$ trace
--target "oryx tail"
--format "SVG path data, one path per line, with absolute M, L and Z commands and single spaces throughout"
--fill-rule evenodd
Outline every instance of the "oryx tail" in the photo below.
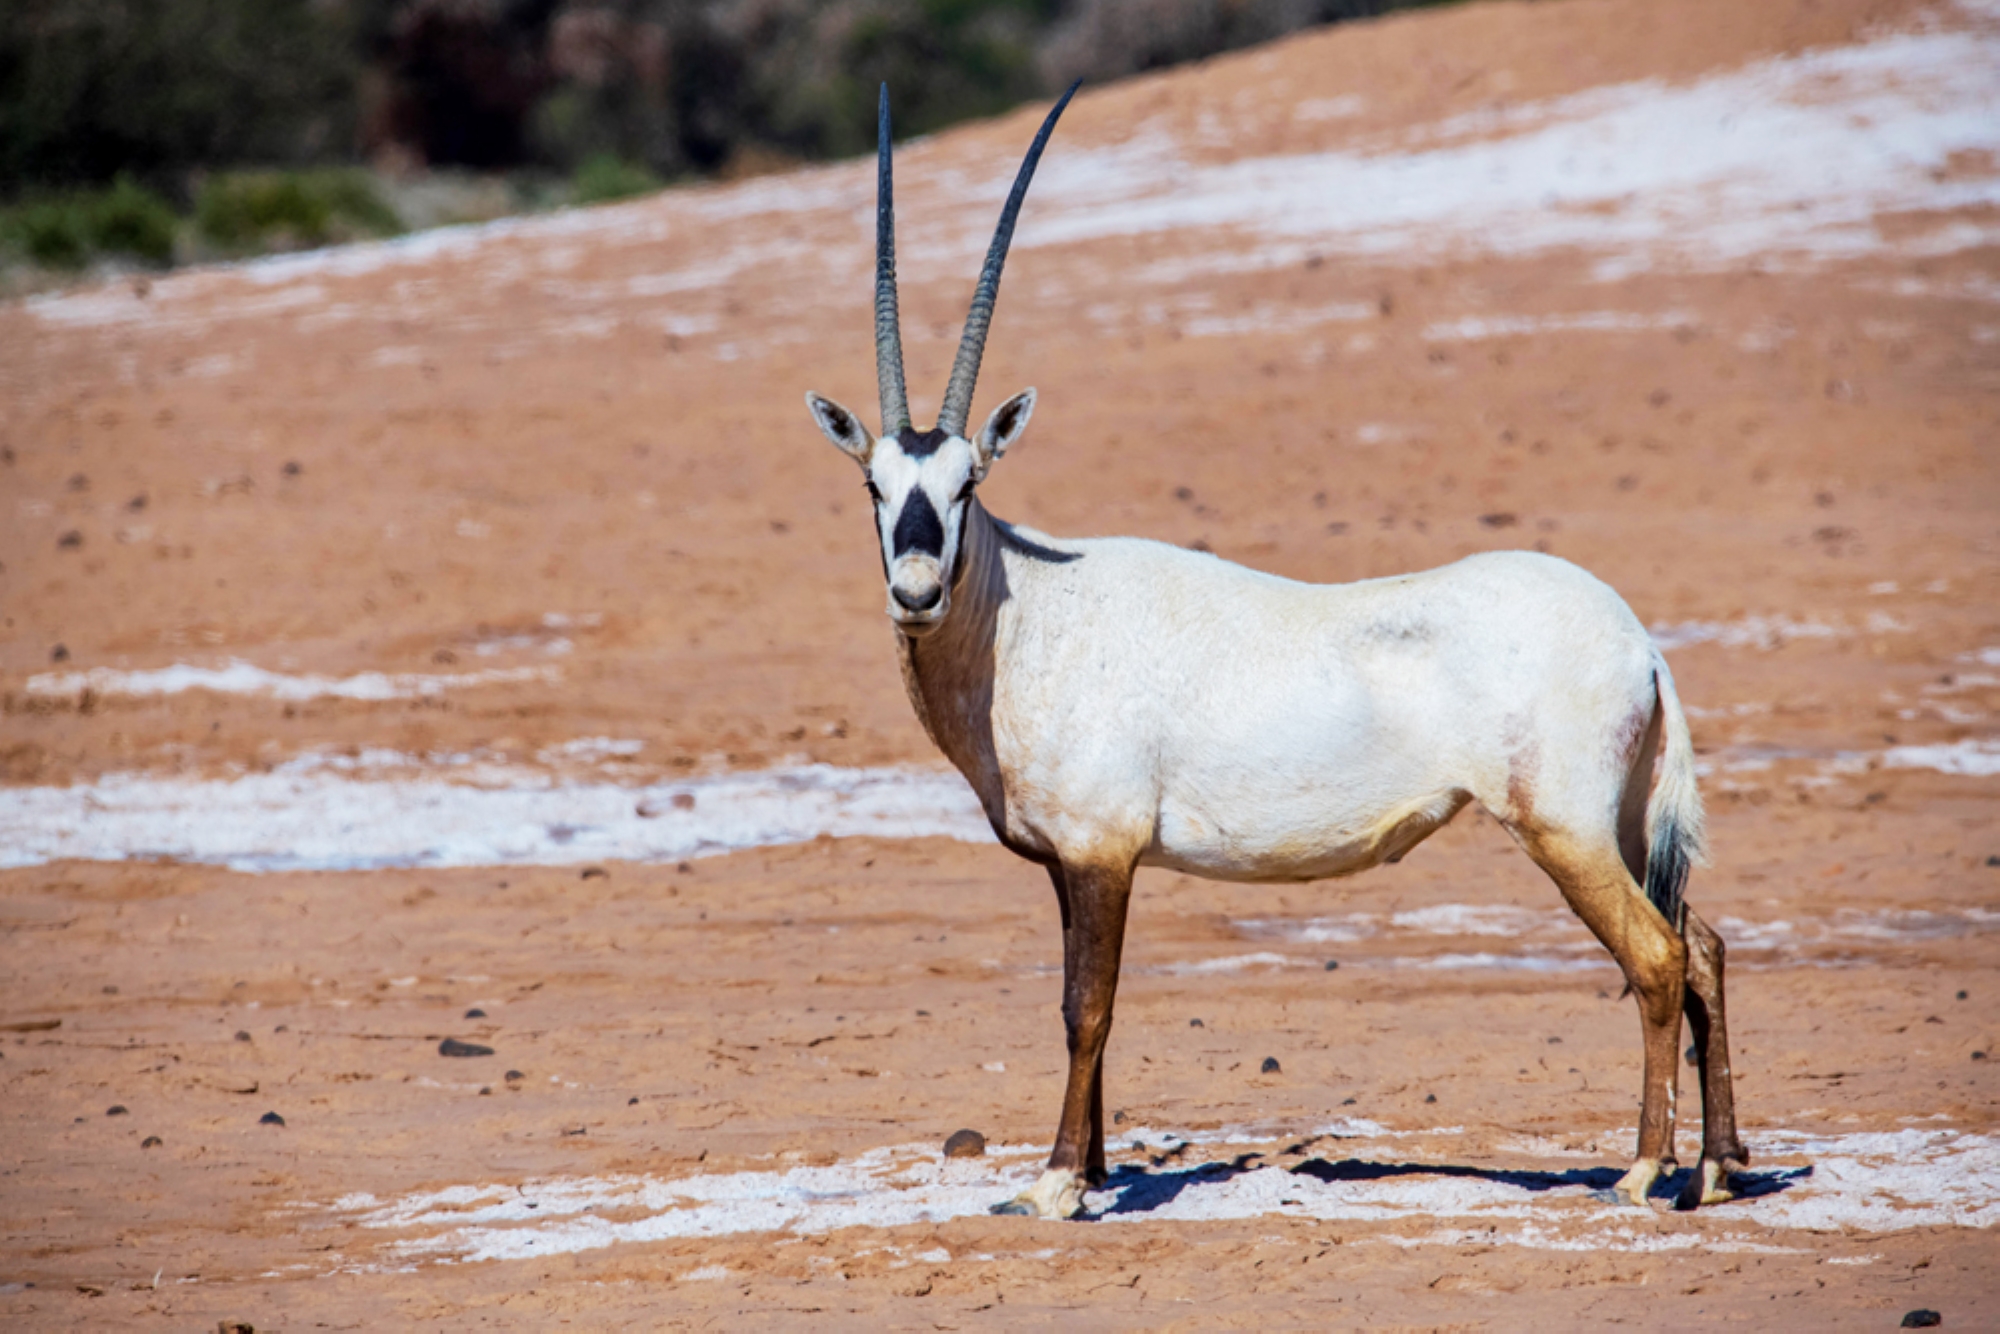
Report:
M 1686 718 L 1665 659 L 1655 650 L 1654 674 L 1662 726 L 1662 759 L 1646 812 L 1647 860 L 1645 882 L 1646 895 L 1676 932 L 1684 925 L 1683 892 L 1692 866 L 1705 861 L 1705 818 L 1697 784 L 1694 753 Z

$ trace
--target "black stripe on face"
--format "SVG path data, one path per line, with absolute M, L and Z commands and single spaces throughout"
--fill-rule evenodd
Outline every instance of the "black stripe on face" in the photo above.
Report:
M 914 459 L 924 459 L 935 453 L 950 437 L 946 431 L 936 428 L 920 432 L 912 428 L 905 428 L 897 434 L 896 440 L 905 456 Z
M 911 491 L 898 518 L 892 537 L 892 545 L 897 556 L 920 552 L 941 560 L 945 535 L 940 517 L 923 490 L 919 488 Z

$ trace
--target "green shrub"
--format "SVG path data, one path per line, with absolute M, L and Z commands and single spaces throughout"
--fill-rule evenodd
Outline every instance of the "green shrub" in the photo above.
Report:
M 646 167 L 628 162 L 613 154 L 597 153 L 588 158 L 577 168 L 573 178 L 573 198 L 576 203 L 589 204 L 618 200 L 648 193 L 660 189 L 662 181 Z
M 178 219 L 166 200 L 121 175 L 111 189 L 88 196 L 86 209 L 90 242 L 97 251 L 124 254 L 162 265 L 172 262 Z
M 31 198 L 0 212 L 0 242 L 42 267 L 79 270 L 97 255 L 121 255 L 160 265 L 171 262 L 179 222 L 166 200 L 123 176 L 111 188 Z
M 7 211 L 4 229 L 7 242 L 35 263 L 49 268 L 76 269 L 83 267 L 89 257 L 88 229 L 83 212 L 72 200 L 42 200 L 21 204 Z
M 393 234 L 401 230 L 400 222 L 362 172 L 338 170 L 233 172 L 212 176 L 201 189 L 196 204 L 196 221 L 204 237 L 225 250 L 243 252 L 268 249 L 311 248 L 334 241 Z

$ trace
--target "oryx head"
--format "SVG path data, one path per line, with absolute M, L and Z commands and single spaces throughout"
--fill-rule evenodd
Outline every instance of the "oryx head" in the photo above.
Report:
M 972 490 L 994 462 L 1025 429 L 1035 404 L 1035 390 L 1027 389 L 997 407 L 974 437 L 965 434 L 981 357 L 1012 232 L 1032 175 L 1056 122 L 1077 88 L 1073 84 L 1049 113 L 1027 153 L 1002 212 L 977 285 L 936 426 L 927 432 L 914 428 L 908 409 L 901 352 L 896 283 L 889 107 L 886 83 L 879 101 L 877 248 L 875 324 L 883 434 L 872 435 L 853 412 L 815 392 L 806 394 L 807 404 L 822 432 L 862 467 L 874 512 L 888 591 L 888 613 L 906 635 L 920 635 L 935 627 L 948 612 Z

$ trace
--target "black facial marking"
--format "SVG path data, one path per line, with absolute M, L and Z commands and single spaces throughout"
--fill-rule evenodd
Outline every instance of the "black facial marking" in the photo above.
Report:
M 894 550 L 898 556 L 918 552 L 942 559 L 945 534 L 939 515 L 923 490 L 914 488 L 905 502 L 892 536 Z
M 905 428 L 897 433 L 897 443 L 906 456 L 915 459 L 926 458 L 935 453 L 949 437 L 948 432 L 935 428 L 920 433 L 913 428 Z

